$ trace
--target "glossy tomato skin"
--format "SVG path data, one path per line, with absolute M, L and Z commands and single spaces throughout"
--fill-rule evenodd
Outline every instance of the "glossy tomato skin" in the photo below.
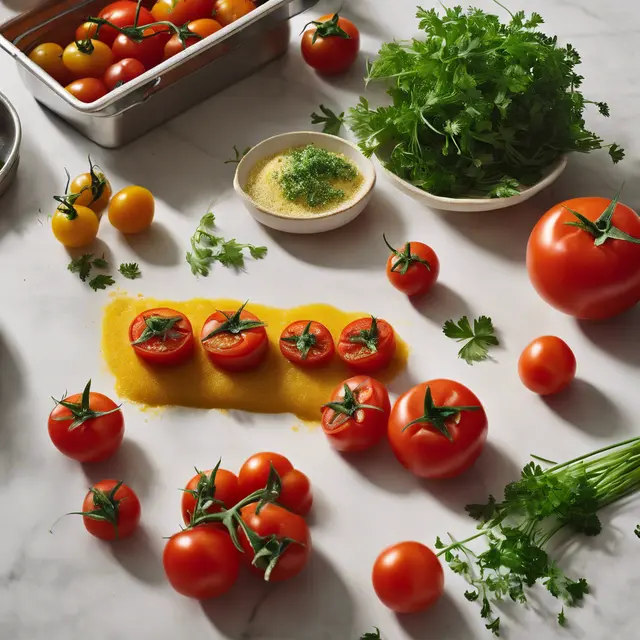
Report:
M 344 416 L 327 407 L 322 408 L 322 428 L 332 447 L 339 451 L 346 452 L 354 452 L 361 451 L 371 448 L 384 438 L 387 430 L 387 425 L 390 412 L 390 401 L 388 391 L 383 384 L 368 376 L 358 375 L 346 380 L 336 387 L 332 393 L 329 401 L 342 403 L 344 399 L 344 385 L 346 384 L 353 392 L 357 403 L 379 407 L 382 411 L 366 408 L 360 409 L 351 417 Z
M 272 464 L 282 480 L 282 488 L 278 503 L 290 511 L 302 516 L 306 516 L 312 507 L 313 499 L 311 484 L 307 476 L 293 467 L 292 463 L 283 455 L 271 452 L 262 452 L 253 455 L 242 464 L 238 477 L 241 499 L 266 486 Z
M 82 463 L 103 461 L 113 455 L 121 445 L 124 435 L 124 422 L 121 410 L 107 415 L 89 419 L 73 429 L 69 430 L 73 420 L 71 413 L 68 409 L 58 404 L 52 411 L 48 420 L 48 432 L 53 443 L 60 452 L 69 457 Z M 116 404 L 109 398 L 101 393 L 91 392 L 89 398 L 89 407 L 96 412 L 106 412 L 117 408 Z M 82 399 L 82 394 L 74 394 L 64 399 L 71 403 L 80 403 Z M 71 418 L 68 420 L 60 420 L 60 418 Z
M 255 3 L 251 0 L 216 0 L 214 5 L 216 18 L 224 27 L 232 23 L 256 9 Z
M 181 531 L 170 538 L 165 547 L 163 555 L 163 564 L 166 576 L 174 590 L 187 597 L 202 600 L 219 597 L 230 590 L 237 580 L 240 567 L 240 554 L 231 541 L 228 533 L 212 525 L 206 524 Z
M 63 49 L 61 46 L 55 43 L 42 43 L 34 48 L 29 54 L 29 59 L 33 61 L 58 82 L 64 86 L 71 82 L 72 78 L 71 74 L 62 61 Z
M 214 15 L 214 0 L 157 0 L 151 10 L 154 20 L 159 21 L 168 21 L 178 26 L 181 26 L 189 22 L 200 19 L 211 19 Z
M 117 26 L 122 28 L 134 25 L 137 7 L 137 3 L 130 0 L 119 0 L 106 6 L 99 12 L 98 17 L 107 20 Z M 99 40 L 112 47 L 119 33 L 116 29 L 108 25 L 102 25 L 98 35 Z M 140 26 L 154 22 L 154 17 L 147 9 L 141 6 L 138 18 L 137 25 Z
M 301 42 L 301 52 L 306 63 L 320 73 L 324 75 L 333 75 L 342 73 L 349 69 L 356 60 L 360 47 L 360 35 L 356 26 L 348 19 L 339 16 L 338 26 L 351 37 L 345 38 L 337 36 L 319 37 L 313 42 L 316 27 L 305 30 Z M 325 22 L 333 19 L 333 14 L 320 17 L 317 22 Z
M 558 393 L 567 387 L 575 379 L 576 367 L 576 358 L 570 347 L 562 340 L 555 336 L 543 336 L 531 342 L 523 351 L 518 362 L 518 370 L 521 381 L 528 389 L 540 395 L 548 395 Z
M 220 501 L 224 504 L 224 508 L 228 509 L 236 505 L 241 499 L 241 495 L 237 476 L 233 473 L 225 469 L 219 468 L 216 473 L 215 482 L 215 499 Z M 183 493 L 181 505 L 182 515 L 185 525 L 190 525 L 191 517 L 196 507 L 196 500 L 194 496 L 187 491 L 196 490 L 200 479 L 200 474 L 195 474 L 187 484 Z M 208 513 L 219 513 L 222 509 L 221 505 L 213 504 L 205 511 Z M 210 476 L 211 469 L 203 472 Z
M 64 49 L 62 59 L 64 64 L 69 70 L 75 78 L 85 78 L 89 77 L 102 78 L 105 72 L 113 62 L 113 54 L 110 48 L 104 43 L 98 40 L 91 40 L 92 51 L 84 53 L 81 49 L 76 41 L 72 42 Z
M 187 27 L 188 30 L 196 35 L 186 38 L 184 46 L 177 34 L 173 35 L 166 44 L 164 50 L 164 58 L 165 60 L 176 55 L 188 47 L 192 46 L 201 40 L 218 31 L 223 27 L 215 20 L 211 19 L 199 19 L 190 22 Z
M 332 335 L 324 325 L 312 320 L 309 329 L 309 333 L 315 337 L 316 343 L 309 350 L 306 358 L 304 360 L 301 354 L 295 343 L 284 339 L 294 336 L 302 335 L 309 321 L 307 320 L 300 320 L 289 324 L 283 331 L 280 337 L 279 344 L 280 350 L 283 356 L 293 363 L 300 367 L 309 369 L 321 367 L 326 365 L 333 359 L 335 351 L 335 347 Z
M 91 189 L 92 182 L 92 178 L 89 172 L 78 175 L 70 182 L 68 193 L 81 193 L 80 197 L 75 201 L 75 205 L 79 205 L 84 206 L 90 209 L 96 214 L 101 214 L 108 204 L 112 192 L 110 184 L 99 170 L 94 169 L 98 175 L 105 179 L 106 183 L 104 184 L 102 193 L 98 199 L 94 201 Z
M 152 26 L 143 31 L 143 36 L 149 36 L 139 42 L 134 41 L 124 34 L 120 34 L 115 38 L 112 49 L 116 61 L 132 58 L 137 60 L 148 70 L 160 63 L 163 59 L 165 45 L 170 36 L 165 26 Z
M 487 436 L 487 420 L 485 412 L 477 396 L 461 383 L 445 379 L 437 379 L 418 384 L 398 398 L 392 409 L 388 426 L 388 436 L 393 452 L 401 463 L 416 476 L 429 479 L 441 479 L 454 477 L 471 467 L 483 450 Z M 416 424 L 405 429 L 406 425 L 424 414 L 424 402 L 427 386 L 431 389 L 433 400 L 436 406 L 478 406 L 480 410 L 459 412 L 459 422 L 452 419 L 446 423 L 453 440 L 452 442 L 434 428 L 425 423 Z
M 381 553 L 375 561 L 372 573 L 372 581 L 376 594 L 383 604 L 393 611 L 402 614 L 419 612 L 428 609 L 442 596 L 444 589 L 444 573 L 440 562 L 434 553 L 426 546 L 414 541 L 407 541 L 390 546 Z
M 308 526 L 302 517 L 276 504 L 267 504 L 256 514 L 257 504 L 253 503 L 241 509 L 241 517 L 248 526 L 260 536 L 276 535 L 277 539 L 288 538 L 294 540 L 300 544 L 290 544 L 279 559 L 270 576 L 270 582 L 277 582 L 287 580 L 295 577 L 303 570 L 307 563 L 311 552 L 311 538 Z M 250 565 L 255 555 L 244 532 L 240 526 L 237 531 L 245 553 L 241 556 L 255 574 L 264 575 L 264 569 Z
M 57 209 L 52 218 L 52 231 L 57 240 L 66 247 L 73 248 L 78 248 L 83 247 L 93 242 L 97 235 L 99 227 L 99 221 L 98 217 L 94 211 L 87 207 L 79 205 L 73 205 L 77 215 L 72 220 L 61 210 Z
M 268 339 L 265 327 L 261 326 L 242 331 L 240 334 L 220 333 L 202 343 L 209 359 L 216 366 L 227 371 L 240 372 L 254 369 L 260 365 L 266 357 L 268 348 Z M 202 340 L 227 320 L 221 311 L 216 311 L 207 318 L 202 328 L 201 335 Z M 241 320 L 259 321 L 259 318 L 250 312 L 243 309 L 240 315 Z M 224 311 L 227 315 L 232 316 L 236 311 Z
M 91 535 L 104 540 L 122 539 L 131 536 L 139 525 L 141 514 L 141 506 L 138 498 L 134 491 L 125 484 L 122 484 L 115 493 L 113 497 L 118 503 L 117 532 L 112 524 L 105 521 L 96 520 L 83 515 L 83 522 L 86 529 Z M 102 480 L 92 487 L 108 495 L 119 482 L 115 480 Z M 95 511 L 96 507 L 93 494 L 90 490 L 84 498 L 82 508 L 83 512 Z
M 584 320 L 599 320 L 613 317 L 634 306 L 640 301 L 640 245 L 621 240 L 608 238 L 601 246 L 594 246 L 594 237 L 586 231 L 566 224 L 578 220 L 566 208 L 573 209 L 592 221 L 596 220 L 612 201 L 596 197 L 567 200 L 548 210 L 535 226 L 530 236 L 527 248 L 527 267 L 530 279 L 538 294 L 550 305 L 567 314 Z M 618 203 L 612 218 L 613 225 L 635 238 L 640 238 L 640 217 L 626 205 Z
M 431 247 L 421 242 L 410 242 L 410 253 L 429 263 L 430 268 L 420 262 L 415 261 L 411 263 L 404 274 L 397 270 L 392 271 L 393 267 L 398 260 L 398 256 L 391 254 L 387 260 L 386 271 L 390 283 L 398 290 L 408 296 L 416 296 L 423 295 L 431 289 L 437 280 L 440 272 L 440 265 L 438 257 Z M 397 249 L 398 253 L 404 251 L 404 246 Z
M 155 308 L 144 311 L 134 318 L 129 328 L 129 341 L 137 355 L 145 361 L 155 365 L 175 366 L 184 362 L 192 356 L 194 349 L 194 340 L 192 326 L 187 317 L 180 312 L 169 308 Z M 146 327 L 145 319 L 153 316 L 166 317 L 181 317 L 180 321 L 173 325 L 172 330 L 180 334 L 181 338 L 163 340 L 159 337 L 154 337 L 143 343 L 137 345 L 133 343 L 140 338 Z
M 138 60 L 131 58 L 125 58 L 111 65 L 106 71 L 103 79 L 106 87 L 110 91 L 130 81 L 143 74 L 146 70 L 143 64 Z
M 358 336 L 360 331 L 370 329 L 372 325 L 372 317 L 357 319 L 349 324 L 341 331 L 337 347 L 338 355 L 349 368 L 358 373 L 367 374 L 372 374 L 388 366 L 395 355 L 396 345 L 395 332 L 389 323 L 381 319 L 376 319 L 379 336 L 377 349 L 374 353 L 361 344 L 351 342 L 352 338 Z
M 65 90 L 72 94 L 76 98 L 82 102 L 89 103 L 93 102 L 101 98 L 107 94 L 107 89 L 103 81 L 97 78 L 88 77 L 75 80 L 66 86 Z

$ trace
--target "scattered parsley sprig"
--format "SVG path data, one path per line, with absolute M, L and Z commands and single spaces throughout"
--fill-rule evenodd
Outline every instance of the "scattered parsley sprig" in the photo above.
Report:
M 122 263 L 118 270 L 125 278 L 133 280 L 141 277 L 141 272 L 138 263 Z
M 89 276 L 93 267 L 104 269 L 104 268 L 108 268 L 108 264 L 103 255 L 101 258 L 95 258 L 94 254 L 86 253 L 68 263 L 67 269 L 72 273 L 77 273 L 81 281 L 85 282 Z
M 380 630 L 376 627 L 374 627 L 374 631 L 370 632 L 367 632 L 361 636 L 360 640 L 383 640 L 381 639 Z
M 103 255 L 97 258 L 92 253 L 84 254 L 70 262 L 67 267 L 70 272 L 77 273 L 82 282 L 85 282 L 89 277 L 93 268 L 104 269 L 109 269 L 109 264 Z M 103 290 L 115 284 L 115 280 L 109 274 L 98 274 L 91 279 L 88 284 L 94 291 Z M 118 270 L 126 279 L 135 279 L 141 277 L 141 272 L 137 263 L 122 263 Z
M 499 340 L 494 334 L 494 329 L 491 318 L 485 316 L 481 316 L 473 321 L 473 330 L 467 316 L 463 316 L 457 324 L 451 319 L 446 321 L 443 327 L 443 333 L 448 337 L 454 339 L 459 342 L 467 341 L 458 353 L 458 356 L 463 359 L 469 364 L 487 359 L 489 347 L 499 345 Z
M 342 112 L 338 115 L 330 109 L 321 104 L 320 104 L 319 109 L 323 115 L 313 112 L 311 115 L 311 124 L 323 124 L 322 132 L 332 135 L 338 136 L 342 127 L 344 124 L 344 112 Z

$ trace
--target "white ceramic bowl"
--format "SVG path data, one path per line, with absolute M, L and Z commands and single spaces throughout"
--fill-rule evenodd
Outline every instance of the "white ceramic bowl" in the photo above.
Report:
M 234 178 L 234 189 L 241 198 L 247 210 L 257 221 L 266 226 L 280 231 L 301 234 L 309 234 L 329 231 L 347 224 L 356 218 L 362 211 L 370 200 L 376 180 L 375 168 L 371 160 L 365 157 L 356 145 L 336 136 L 315 132 L 302 131 L 276 135 L 261 142 L 249 150 L 238 164 Z M 313 144 L 329 151 L 341 153 L 354 163 L 363 177 L 362 184 L 353 198 L 331 210 L 310 217 L 300 218 L 286 216 L 272 211 L 256 202 L 244 191 L 250 172 L 259 161 L 290 148 L 308 145 Z
M 483 212 L 507 208 L 521 203 L 529 199 L 553 183 L 565 169 L 567 162 L 567 155 L 558 159 L 548 170 L 545 176 L 538 182 L 531 186 L 524 189 L 517 195 L 504 198 L 456 198 L 436 196 L 417 187 L 404 180 L 385 168 L 386 174 L 399 189 L 417 201 L 432 208 L 447 211 L 470 212 Z

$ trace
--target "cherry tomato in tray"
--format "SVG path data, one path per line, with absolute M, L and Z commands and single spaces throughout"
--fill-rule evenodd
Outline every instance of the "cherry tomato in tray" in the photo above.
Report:
M 29 58 L 40 67 L 54 79 L 62 85 L 67 85 L 72 79 L 71 73 L 64 64 L 62 60 L 63 48 L 59 45 L 55 43 L 44 43 L 35 47 L 29 54 Z
M 387 366 L 393 358 L 396 348 L 395 332 L 387 321 L 370 316 L 370 318 L 362 318 L 349 323 L 341 332 L 337 346 L 338 354 L 348 367 L 359 373 L 373 373 Z
M 280 350 L 283 356 L 293 363 L 305 368 L 321 367 L 329 363 L 334 356 L 335 348 L 331 334 L 325 326 L 318 322 L 302 320 L 289 324 L 283 331 L 280 337 L 279 344 Z
M 256 6 L 252 0 L 216 0 L 215 5 L 215 17 L 224 27 L 234 22 L 240 18 L 255 10 Z
M 138 3 L 130 0 L 119 0 L 106 6 L 99 12 L 98 17 L 107 21 L 120 28 L 132 26 L 135 24 L 138 26 L 146 25 L 155 21 L 154 16 L 146 8 L 142 6 L 138 9 Z M 112 47 L 119 32 L 110 25 L 103 24 L 100 28 L 97 38 L 109 46 Z M 84 24 L 78 29 L 84 29 L 87 33 L 91 33 L 91 29 Z M 137 11 L 137 21 L 136 16 Z
M 63 63 L 76 78 L 102 78 L 105 72 L 113 62 L 113 54 L 110 48 L 104 43 L 98 40 L 85 40 L 81 41 L 75 41 L 71 43 L 64 49 L 62 59 Z
M 107 94 L 107 89 L 104 83 L 101 79 L 91 77 L 87 77 L 75 80 L 66 86 L 65 89 L 67 91 L 81 102 L 90 103 L 95 101 L 101 98 Z
M 139 29 L 139 36 L 134 38 L 122 33 L 118 34 L 115 39 L 112 48 L 115 60 L 117 61 L 130 58 L 138 60 L 147 70 L 157 65 L 163 60 L 165 43 L 170 39 L 170 34 L 167 26 L 152 26 Z
M 104 77 L 104 82 L 106 87 L 110 91 L 130 81 L 143 74 L 146 70 L 143 64 L 138 60 L 131 58 L 125 58 L 110 66 L 106 71 Z
M 360 46 L 360 34 L 355 25 L 349 20 L 336 14 L 332 15 L 326 15 L 311 23 L 315 27 L 304 31 L 301 42 L 301 52 L 306 63 L 321 74 L 330 75 L 342 73 L 352 66 L 357 57 Z
M 416 242 L 407 242 L 401 249 L 394 249 L 384 237 L 385 242 L 392 253 L 387 260 L 386 273 L 391 284 L 397 289 L 408 296 L 421 295 L 429 291 L 438 278 L 440 267 L 438 258 L 433 249 L 424 243 Z
M 562 340 L 555 336 L 543 336 L 532 341 L 523 351 L 518 362 L 518 371 L 522 382 L 530 390 L 540 395 L 548 395 L 558 393 L 568 386 L 575 377 L 576 369 L 576 359 L 570 347 Z
M 176 55 L 185 49 L 197 43 L 201 40 L 219 31 L 222 27 L 216 20 L 210 19 L 198 19 L 188 23 L 186 27 L 186 36 L 184 36 L 184 45 L 179 35 L 174 33 L 164 47 L 164 58 L 165 60 Z
M 151 12 L 155 21 L 168 21 L 178 26 L 184 25 L 189 22 L 201 19 L 211 19 L 214 15 L 214 0 L 158 0 L 152 7 Z

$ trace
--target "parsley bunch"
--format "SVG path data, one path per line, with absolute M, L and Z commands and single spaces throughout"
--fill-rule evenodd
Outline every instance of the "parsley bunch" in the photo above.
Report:
M 616 144 L 606 145 L 597 135 L 585 129 L 583 112 L 587 104 L 593 104 L 578 91 L 583 79 L 574 69 L 580 62 L 580 54 L 569 44 L 560 47 L 555 37 L 549 37 L 536 29 L 544 20 L 535 12 L 528 19 L 521 10 L 505 24 L 496 16 L 475 8 L 464 10 L 458 6 L 444 9 L 442 17 L 435 9 L 416 11 L 424 38 L 384 44 L 379 52 L 379 58 L 369 67 L 367 81 L 380 80 L 390 82 L 391 105 L 373 109 L 364 98 L 349 112 L 349 122 L 365 155 L 376 154 L 390 171 L 419 188 L 437 195 L 457 197 L 466 196 L 505 197 L 517 194 L 520 186 L 535 183 L 561 155 L 571 151 L 587 152 L 607 146 L 614 162 L 621 160 L 625 152 Z M 610 111 L 605 103 L 595 103 L 601 114 L 608 117 Z
M 533 456 L 537 460 L 526 465 L 522 471 L 520 479 L 505 486 L 503 501 L 499 502 L 491 495 L 485 504 L 467 505 L 466 509 L 470 516 L 480 521 L 477 533 L 461 541 L 452 540 L 447 546 L 438 538 L 435 545 L 454 572 L 462 575 L 473 588 L 465 593 L 467 600 L 481 602 L 481 616 L 487 620 L 486 627 L 499 636 L 500 618 L 494 616 L 492 604 L 507 597 L 518 603 L 527 603 L 526 589 L 540 581 L 551 595 L 562 600 L 566 606 L 576 606 L 589 591 L 589 585 L 584 578 L 574 579 L 566 575 L 547 551 L 548 544 L 555 534 L 566 527 L 577 533 L 592 536 L 599 534 L 602 527 L 597 511 L 640 489 L 640 436 L 595 451 L 561 464 Z M 482 539 L 487 547 L 479 552 L 472 550 L 468 543 Z M 558 615 L 559 625 L 567 624 L 563 608 Z M 553 466 L 544 470 L 539 462 Z

